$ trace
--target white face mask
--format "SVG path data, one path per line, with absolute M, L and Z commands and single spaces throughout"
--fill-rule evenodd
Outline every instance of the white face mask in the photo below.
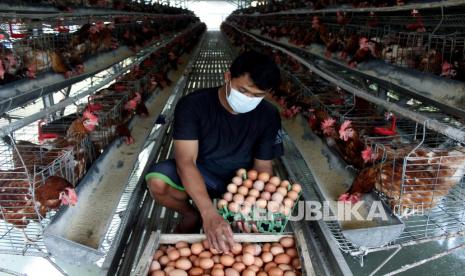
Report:
M 245 113 L 251 111 L 256 108 L 261 101 L 264 97 L 251 97 L 247 96 L 240 92 L 235 89 L 232 88 L 231 83 L 230 81 L 229 83 L 230 89 L 230 93 L 226 97 L 229 104 L 235 113 Z

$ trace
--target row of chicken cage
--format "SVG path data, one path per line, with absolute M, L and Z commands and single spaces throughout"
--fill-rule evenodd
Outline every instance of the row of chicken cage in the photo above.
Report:
M 33 9 L 38 7 L 43 8 L 54 8 L 60 11 L 71 13 L 77 9 L 92 9 L 95 13 L 99 8 L 103 11 L 112 11 L 110 10 L 119 11 L 146 13 L 169 14 L 180 14 L 189 13 L 188 10 L 158 3 L 141 3 L 132 1 L 104 0 L 69 0 L 65 1 L 43 0 L 21 0 L 19 1 L 3 0 L 0 3 L 4 5 L 3 7 L 7 9 L 9 8 L 13 10 L 18 9 Z
M 108 17 L 103 18 L 88 16 L 63 18 L 52 18 L 48 21 L 27 19 L 10 19 L 1 25 L 0 54 L 0 86 L 21 79 L 35 79 L 39 73 L 51 71 L 62 75 L 66 78 L 77 76 L 85 72 L 84 62 L 90 58 L 102 53 L 118 49 L 122 45 L 135 52 L 149 45 L 155 41 L 160 40 L 162 36 L 172 34 L 185 28 L 190 24 L 199 20 L 195 17 L 187 15 L 165 16 L 126 16 Z
M 194 46 L 204 29 L 200 25 L 189 33 L 178 37 L 187 41 L 184 45 L 185 49 L 174 48 L 174 41 L 151 55 L 140 64 L 133 67 L 131 71 L 121 76 L 113 83 L 89 96 L 86 102 L 77 105 L 78 112 L 66 115 L 52 121 L 41 120 L 37 122 L 38 128 L 25 127 L 14 132 L 12 136 L 4 137 L 0 147 L 0 251 L 16 254 L 23 254 L 29 245 L 39 246 L 36 242 L 41 240 L 43 231 L 58 208 L 63 205 L 73 205 L 78 201 L 74 188 L 100 154 L 116 139 L 120 138 L 128 144 L 135 142 L 129 128 L 130 119 L 136 115 L 145 116 L 149 114 L 144 102 L 156 89 L 160 89 L 171 83 L 168 73 L 171 68 L 169 54 L 177 56 Z M 39 252 L 32 250 L 32 255 Z
M 422 72 L 431 73 L 442 77 L 461 81 L 465 81 L 465 37 L 462 29 L 457 29 L 453 32 L 445 34 L 438 31 L 433 32 L 419 31 L 415 28 L 423 28 L 420 24 L 411 31 L 400 31 L 390 25 L 378 26 L 348 23 L 343 25 L 336 23 L 326 23 L 326 17 L 314 16 L 309 19 L 285 20 L 270 18 L 239 16 L 230 16 L 229 21 L 248 31 L 253 31 L 278 41 L 286 38 L 289 43 L 299 47 L 309 47 L 310 51 L 315 51 L 324 55 L 328 58 L 343 62 L 352 67 L 369 60 L 377 59 L 396 66 L 413 69 Z
M 276 12 L 284 12 L 288 11 L 292 13 L 295 10 L 299 11 L 303 10 L 308 11 L 308 10 L 315 11 L 323 10 L 327 8 L 331 9 L 364 8 L 373 8 L 402 6 L 411 2 L 406 0 L 364 1 L 324 0 L 292 0 L 288 1 L 280 0 L 268 1 L 257 1 L 257 5 L 245 8 L 239 9 L 233 12 L 233 14 L 264 14 Z
M 294 120 L 299 114 L 307 120 L 307 127 L 320 137 L 355 175 L 352 186 L 337 198 L 325 199 L 354 203 L 365 199 L 365 194 L 373 192 L 405 225 L 404 231 L 395 242 L 402 242 L 456 234 L 464 230 L 465 216 L 465 145 L 428 129 L 422 125 L 376 106 L 322 79 L 317 75 L 299 65 L 289 57 L 279 55 L 267 47 L 255 42 L 240 38 L 237 32 L 232 41 L 246 49 L 252 49 L 274 56 L 282 67 L 282 80 L 280 88 L 274 92 L 273 98 L 277 104 L 281 106 L 283 119 Z M 339 244 L 345 251 L 356 250 L 346 239 L 339 239 Z M 233 37 L 233 29 L 224 28 L 228 36 Z

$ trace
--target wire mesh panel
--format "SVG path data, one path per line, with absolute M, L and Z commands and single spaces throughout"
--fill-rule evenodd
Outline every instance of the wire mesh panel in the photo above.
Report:
M 74 205 L 77 199 L 74 188 L 76 178 L 74 174 L 74 162 L 72 151 L 67 149 L 50 149 L 24 141 L 7 140 L 8 143 L 0 145 L 0 165 L 1 169 L 0 176 L 0 251 L 15 254 L 25 254 L 31 247 L 32 253 L 43 253 L 43 247 L 40 242 L 43 230 L 49 219 L 61 205 Z

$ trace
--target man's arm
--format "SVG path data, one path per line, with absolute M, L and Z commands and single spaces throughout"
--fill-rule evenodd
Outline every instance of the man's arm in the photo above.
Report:
M 257 172 L 262 173 L 260 172 L 265 172 L 269 174 L 271 177 L 273 174 L 272 161 L 270 160 L 264 160 L 254 159 L 254 165 L 253 167 Z
M 203 221 L 203 227 L 210 244 L 215 248 L 220 251 L 228 252 L 234 245 L 232 230 L 228 223 L 219 215 L 208 194 L 204 179 L 203 178 L 196 165 L 196 161 L 198 152 L 198 140 L 174 140 L 174 154 L 177 167 L 177 171 L 187 193 L 192 199 L 198 208 Z

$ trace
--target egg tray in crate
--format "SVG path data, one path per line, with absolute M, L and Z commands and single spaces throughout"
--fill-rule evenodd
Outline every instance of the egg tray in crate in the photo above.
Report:
M 240 213 L 231 212 L 226 205 L 222 208 L 218 209 L 219 214 L 229 223 L 234 226 L 239 222 L 246 224 L 247 227 L 252 230 L 254 225 L 259 233 L 282 234 L 286 227 L 290 217 L 294 213 L 296 206 L 297 206 L 303 192 L 299 192 L 298 198 L 296 200 L 294 205 L 291 209 L 291 213 L 287 216 L 279 212 L 273 213 L 270 212 L 265 209 L 258 208 L 254 205 L 249 213 L 250 214 L 245 215 L 239 212 Z M 272 218 L 265 220 L 253 220 L 254 214 L 258 214 L 267 218 Z M 291 188 L 289 185 L 288 192 Z

